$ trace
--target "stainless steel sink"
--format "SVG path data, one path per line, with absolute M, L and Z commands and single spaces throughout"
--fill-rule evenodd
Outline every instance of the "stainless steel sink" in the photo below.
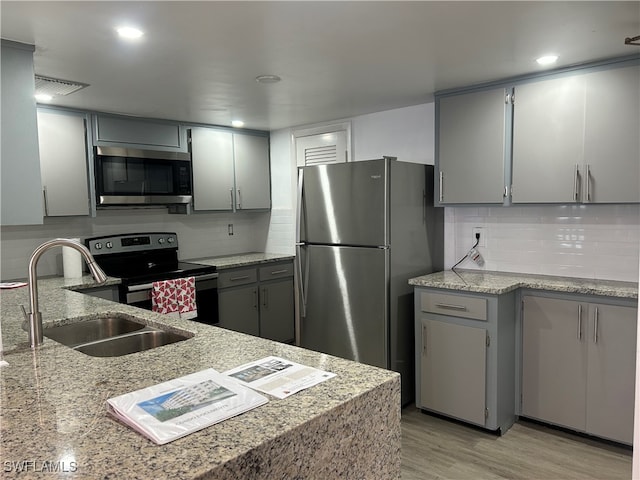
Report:
M 75 347 L 75 349 L 90 356 L 99 357 L 107 357 L 120 356 L 138 352 L 186 340 L 188 337 L 172 332 L 157 330 L 145 330 L 140 332 L 136 332 L 112 338 Z
M 43 331 L 44 336 L 70 347 L 100 340 L 111 337 L 144 329 L 145 325 L 141 323 L 133 321 L 129 317 L 115 314 L 111 314 L 87 320 L 79 319 L 79 321 L 60 326 L 44 328 Z
M 43 328 L 44 336 L 83 353 L 87 355 L 98 357 L 110 357 L 126 355 L 186 340 L 189 336 L 176 333 L 149 326 L 137 321 L 132 317 L 122 314 L 110 314 L 85 320 L 80 317 L 77 322 L 55 327 Z

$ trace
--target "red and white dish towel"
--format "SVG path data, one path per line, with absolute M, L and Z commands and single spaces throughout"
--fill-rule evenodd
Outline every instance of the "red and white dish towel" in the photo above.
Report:
M 187 319 L 197 317 L 196 300 L 195 277 L 184 278 L 172 279 L 153 282 L 152 287 L 152 311 L 164 314 L 172 314 Z

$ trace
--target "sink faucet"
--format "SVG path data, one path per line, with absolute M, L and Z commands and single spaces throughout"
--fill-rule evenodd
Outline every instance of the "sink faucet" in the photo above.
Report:
M 32 254 L 29 261 L 29 273 L 28 277 L 30 306 L 30 312 L 27 316 L 29 327 L 29 340 L 32 349 L 42 345 L 43 341 L 43 336 L 42 317 L 39 310 L 37 284 L 37 263 L 42 254 L 53 247 L 62 246 L 70 247 L 78 251 L 84 258 L 92 275 L 97 283 L 103 283 L 107 280 L 107 276 L 101 268 L 95 263 L 95 259 L 87 248 L 82 244 L 75 240 L 62 238 L 58 238 L 46 242 L 37 247 Z

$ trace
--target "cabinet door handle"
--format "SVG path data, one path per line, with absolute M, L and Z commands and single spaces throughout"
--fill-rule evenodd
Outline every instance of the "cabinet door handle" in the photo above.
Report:
M 595 307 L 594 318 L 594 343 L 597 344 L 598 342 L 598 330 L 599 312 L 598 307 Z
M 245 276 L 231 277 L 230 276 L 229 281 L 236 281 L 245 280 L 249 278 L 249 275 L 243 275 Z
M 241 193 L 240 189 L 237 189 L 237 196 L 238 200 L 237 201 L 237 208 L 240 209 L 241 209 Z
M 591 203 L 591 181 L 590 166 L 588 163 L 586 166 L 586 173 L 587 197 L 587 201 Z
M 577 202 L 579 201 L 579 191 L 578 187 L 579 183 L 579 164 L 576 164 L 574 176 L 574 201 Z
M 443 309 L 447 309 L 459 311 L 467 311 L 467 307 L 463 305 L 459 305 L 440 303 L 436 303 L 435 306 Z
M 44 212 L 44 216 L 48 216 L 48 198 L 46 186 L 43 186 L 43 192 Z
M 427 356 L 427 337 L 426 326 L 424 323 L 422 326 L 422 350 L 423 356 Z
M 579 341 L 582 339 L 582 305 L 578 305 L 578 328 L 577 337 Z
M 282 269 L 282 270 L 273 271 L 272 270 L 271 275 L 277 275 L 286 273 L 289 271 L 286 269 Z
M 253 288 L 254 305 L 253 304 L 254 309 L 258 310 L 258 291 L 256 287 L 254 290 Z
M 439 201 L 442 202 L 443 202 L 443 184 L 444 182 L 443 173 L 441 170 L 439 173 Z
M 263 302 L 262 302 L 264 307 L 267 308 L 268 308 L 268 297 L 267 290 L 268 289 L 264 288 L 261 293 L 262 298 Z

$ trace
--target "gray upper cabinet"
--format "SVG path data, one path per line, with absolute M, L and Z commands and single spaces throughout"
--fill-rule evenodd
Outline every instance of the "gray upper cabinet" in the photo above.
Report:
M 33 63 L 34 46 L 3 40 L 1 46 L 1 102 L 1 114 L 4 121 L 1 122 L 1 159 L 2 163 L 0 211 L 1 225 L 31 225 L 43 223 L 43 205 L 40 178 L 41 178 L 37 136 L 36 104 L 34 97 L 35 87 Z
M 45 216 L 62 216 L 89 215 L 89 195 L 88 190 L 85 115 L 40 109 L 37 114 L 38 128 L 38 135 Z
M 200 211 L 211 210 L 224 210 L 231 211 L 234 207 L 234 174 L 233 151 L 233 138 L 231 132 L 206 128 L 192 128 L 191 133 L 191 144 L 193 179 L 194 210 Z
M 640 66 L 631 66 L 586 74 L 586 100 L 584 160 L 582 202 L 601 203 L 615 203 L 640 202 L 640 143 L 637 136 L 640 131 Z
M 500 88 L 448 92 L 436 95 L 436 164 L 438 175 L 436 200 L 441 204 L 505 204 L 640 203 L 640 145 L 637 140 L 640 129 L 640 67 L 636 60 L 620 59 L 557 73 L 543 77 L 500 81 Z
M 512 203 L 570 203 L 580 201 L 580 189 L 579 173 L 583 160 L 585 76 L 577 75 L 521 85 L 515 88 L 515 98 L 513 126 L 513 160 Z
M 445 97 L 438 99 L 439 123 L 437 142 L 439 169 L 438 193 L 440 204 L 491 203 L 503 203 L 505 160 L 505 122 L 506 110 L 504 88 L 495 89 Z
M 267 137 L 244 135 L 233 133 L 235 168 L 236 204 L 237 210 L 246 209 L 269 209 L 271 205 L 270 184 L 269 141 Z
M 134 118 L 97 114 L 94 118 L 94 141 L 96 145 L 114 145 L 134 148 L 179 151 L 187 151 L 186 135 L 177 122 Z
M 191 147 L 193 171 L 194 209 L 199 211 L 210 210 L 235 211 L 253 209 L 270 209 L 270 199 L 269 141 L 267 137 L 235 133 L 211 128 L 198 127 L 191 129 Z

